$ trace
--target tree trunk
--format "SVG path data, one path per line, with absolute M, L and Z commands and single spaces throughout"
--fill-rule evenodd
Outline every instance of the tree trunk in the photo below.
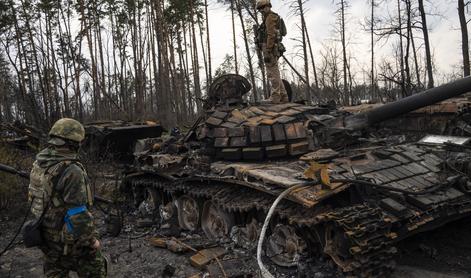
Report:
M 410 33 L 410 37 L 412 48 L 412 52 L 414 57 L 415 73 L 416 73 L 417 85 L 420 87 L 418 88 L 422 87 L 421 77 L 420 76 L 419 65 L 418 61 L 417 52 L 415 44 L 415 41 L 412 28 L 411 27 L 409 31 Z
M 201 100 L 200 76 L 199 73 L 199 61 L 197 45 L 194 20 L 195 20 L 194 9 L 195 11 L 195 9 L 193 0 L 190 0 L 191 6 L 190 4 L 191 14 L 191 21 L 190 21 L 192 37 L 193 53 L 194 53 L 193 58 L 193 70 L 194 86 L 196 101 L 197 109 L 199 113 L 202 109 Z
M 260 99 L 260 97 L 257 90 L 255 80 L 254 72 L 252 63 L 252 59 L 250 51 L 250 46 L 249 48 L 248 41 L 247 32 L 245 28 L 245 25 L 241 7 L 239 0 L 234 0 L 238 2 L 236 2 L 237 9 L 242 28 L 245 46 L 247 58 L 247 62 L 249 67 L 249 72 L 252 84 L 253 84 L 252 88 L 254 99 L 257 103 Z
M 428 83 L 427 88 L 433 88 L 434 86 L 433 70 L 432 66 L 432 62 L 430 46 L 429 39 L 428 29 L 426 19 L 425 8 L 424 10 L 423 0 L 418 0 L 420 15 L 421 13 L 422 24 L 422 28 L 426 53 L 426 59 L 428 78 Z M 458 2 L 462 1 L 464 0 L 458 0 Z
M 412 28 L 411 23 L 411 5 L 410 0 L 405 0 L 406 6 L 407 18 L 406 29 L 407 27 L 406 38 L 406 52 L 404 58 L 405 67 L 406 81 L 406 89 L 407 95 L 411 95 L 411 81 L 410 66 L 409 62 L 410 54 L 410 42 L 411 42 L 410 38 L 411 28 Z
M 376 95 L 376 90 L 375 69 L 375 50 L 374 45 L 375 47 L 374 40 L 374 16 L 375 4 L 375 0 L 371 0 L 371 23 L 370 27 L 371 41 L 371 71 L 370 75 L 371 81 L 370 85 L 371 89 L 371 96 L 374 100 L 377 96 Z M 378 99 L 382 99 L 379 97 L 378 95 Z
M 346 104 L 351 104 L 352 96 L 351 97 L 351 92 L 349 91 L 348 80 L 347 63 L 348 63 L 347 59 L 346 46 L 345 25 L 345 2 L 346 1 L 342 0 L 340 1 L 341 5 L 341 41 L 342 45 L 343 63 L 343 82 L 344 80 L 343 88 L 343 92 L 347 99 Z
M 306 36 L 307 42 L 309 49 L 310 55 L 313 71 L 314 76 L 315 88 L 319 88 L 319 84 L 318 79 L 316 67 L 311 43 L 308 31 L 306 26 L 304 26 L 305 30 L 304 29 Z
M 465 12 L 465 7 L 464 0 L 458 0 L 458 10 L 460 22 L 461 29 L 462 45 L 463 67 L 463 72 L 464 76 L 469 76 L 470 74 L 470 65 L 469 50 L 468 33 L 467 22 Z
M 301 20 L 302 42 L 303 51 L 304 65 L 304 71 L 306 83 L 305 96 L 306 102 L 311 103 L 310 87 L 309 68 L 309 59 L 307 53 L 307 45 L 306 38 L 307 30 L 304 16 L 303 1 L 304 0 L 298 0 L 298 4 L 299 12 Z M 343 0 L 342 2 L 342 10 L 343 8 Z M 342 12 L 342 18 L 343 16 L 343 10 Z
M 400 0 L 397 0 L 398 16 L 398 22 L 399 26 L 398 27 L 400 43 L 399 45 L 400 49 L 400 58 L 399 56 L 400 61 L 401 87 L 402 97 L 408 96 L 407 95 L 405 84 L 404 60 L 403 43 L 402 25 L 401 14 L 402 16 L 401 9 Z
M 238 63 L 237 52 L 236 33 L 235 26 L 234 7 L 234 0 L 231 0 L 231 8 L 230 6 L 231 12 L 232 25 L 233 41 L 233 48 L 234 56 L 235 70 L 236 74 L 239 74 Z
M 209 25 L 208 6 L 207 0 L 205 0 L 205 7 L 206 27 L 206 33 L 207 47 L 208 67 L 208 73 L 209 80 L 207 81 L 208 87 L 211 85 L 212 81 L 212 69 L 211 52 L 210 33 Z
M 202 24 L 200 20 L 201 19 L 197 19 L 198 23 L 199 35 L 200 39 L 200 43 L 202 51 L 203 60 L 205 72 L 206 82 L 207 83 L 206 86 L 208 92 L 209 90 L 209 84 L 208 82 L 209 78 L 209 74 L 208 61 L 206 56 L 205 45 L 204 47 L 203 31 Z
M 51 124 L 49 115 L 48 111 L 49 111 L 48 99 L 45 88 L 42 75 L 41 67 L 39 63 L 38 55 L 36 50 L 35 43 L 33 37 L 33 32 L 29 22 L 30 22 L 31 19 L 27 16 L 28 14 L 25 8 L 25 4 L 23 0 L 21 2 L 22 10 L 26 17 L 25 20 L 25 27 L 27 28 L 27 32 L 30 43 L 32 45 L 32 49 L 34 61 L 38 74 L 38 78 L 43 98 L 44 112 L 46 122 L 47 126 Z

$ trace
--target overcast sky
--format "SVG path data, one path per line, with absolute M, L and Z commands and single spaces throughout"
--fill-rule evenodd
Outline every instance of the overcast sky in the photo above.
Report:
M 457 12 L 457 2 L 450 0 L 431 0 L 433 6 L 426 0 L 425 7 L 426 11 L 434 14 L 427 17 L 433 56 L 436 68 L 435 74 L 437 79 L 441 79 L 445 75 L 458 71 L 461 63 L 461 36 L 459 28 L 459 20 Z M 351 54 L 356 60 L 352 65 L 353 69 L 369 68 L 370 50 L 370 36 L 368 32 L 364 31 L 361 25 L 370 14 L 369 0 L 349 0 L 347 34 Z M 322 44 L 327 44 L 334 39 L 338 38 L 339 34 L 333 32 L 336 19 L 334 14 L 337 7 L 332 0 L 308 0 L 306 4 L 307 9 L 306 20 L 313 48 L 315 59 L 319 60 L 319 53 L 322 48 Z M 225 54 L 232 54 L 231 15 L 226 6 L 216 3 L 216 0 L 210 0 L 210 26 L 213 61 L 213 69 L 222 63 Z M 288 36 L 283 40 L 288 50 L 286 55 L 291 56 L 300 49 L 294 48 L 295 42 L 291 39 L 300 37 L 300 33 L 296 25 L 299 21 L 299 17 L 293 16 L 290 12 L 288 0 L 272 0 L 273 10 L 278 13 L 284 18 L 288 28 Z M 396 38 L 388 42 L 384 41 L 376 43 L 378 53 L 377 62 L 383 57 L 389 57 L 393 55 L 392 46 Z M 395 15 L 396 11 L 394 0 L 385 0 L 386 4 L 381 4 L 377 9 L 377 14 L 384 14 L 388 12 Z M 237 37 L 239 48 L 238 55 L 245 55 L 241 35 Z M 414 35 L 418 38 L 416 44 L 422 44 L 421 36 L 418 32 Z M 298 67 L 302 67 L 302 61 L 296 61 Z M 236 27 L 240 29 L 239 23 Z

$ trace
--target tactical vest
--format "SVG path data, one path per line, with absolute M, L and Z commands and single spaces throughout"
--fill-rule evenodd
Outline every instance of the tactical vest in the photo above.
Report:
M 52 201 L 43 219 L 42 226 L 51 229 L 62 229 L 64 221 L 63 218 L 65 215 L 67 208 L 65 208 L 63 200 L 56 188 L 52 193 L 54 185 L 58 182 L 61 177 L 63 172 L 73 163 L 79 166 L 85 172 L 83 165 L 75 161 L 63 161 L 46 168 L 40 167 L 37 161 L 35 161 L 30 175 L 29 194 L 29 201 L 32 202 L 31 207 L 31 211 L 34 216 L 38 218 L 41 216 L 48 203 Z M 88 205 L 92 205 L 92 195 L 90 186 L 87 181 L 87 193 Z
M 271 12 L 277 16 L 277 42 L 281 43 L 283 37 L 287 35 L 287 29 L 283 19 L 278 15 L 278 14 Z M 259 27 L 257 31 L 257 33 L 256 40 L 258 44 L 261 44 L 266 42 L 268 36 L 266 28 L 265 18 L 261 25 Z

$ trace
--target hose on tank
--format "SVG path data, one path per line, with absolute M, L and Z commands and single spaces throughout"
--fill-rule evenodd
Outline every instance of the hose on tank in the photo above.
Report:
M 260 269 L 261 275 L 262 278 L 274 278 L 274 277 L 265 266 L 262 261 L 262 248 L 266 233 L 269 224 L 272 216 L 276 208 L 281 200 L 293 191 L 300 188 L 305 187 L 312 183 L 301 184 L 295 185 L 283 191 L 276 199 L 270 208 L 264 222 L 259 238 L 257 248 L 257 262 Z

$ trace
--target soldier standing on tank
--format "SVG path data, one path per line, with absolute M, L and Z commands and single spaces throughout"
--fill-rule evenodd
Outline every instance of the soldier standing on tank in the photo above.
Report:
M 289 101 L 288 96 L 282 81 L 278 63 L 278 60 L 281 56 L 284 49 L 283 45 L 281 43 L 282 36 L 284 35 L 280 29 L 280 23 L 282 23 L 284 28 L 284 24 L 280 16 L 271 10 L 272 5 L 271 5 L 270 0 L 258 0 L 256 4 L 256 8 L 263 16 L 263 22 L 257 31 L 257 45 L 262 51 L 268 80 L 270 81 L 271 87 L 270 101 L 274 103 L 285 103 Z
M 44 254 L 44 274 L 48 277 L 69 277 L 69 272 L 74 271 L 81 277 L 106 277 L 106 262 L 101 252 L 101 245 L 97 238 L 97 232 L 95 228 L 92 215 L 89 209 L 93 202 L 93 198 L 87 173 L 78 158 L 78 151 L 85 134 L 84 126 L 77 121 L 66 117 L 57 121 L 50 130 L 48 146 L 37 155 L 30 175 L 29 198 L 32 203 L 31 210 L 37 219 L 41 218 L 40 230 L 43 242 L 40 248 Z

